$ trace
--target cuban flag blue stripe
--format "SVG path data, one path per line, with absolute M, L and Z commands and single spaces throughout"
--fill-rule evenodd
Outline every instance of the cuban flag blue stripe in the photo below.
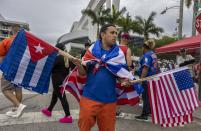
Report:
M 50 76 L 51 72 L 50 71 L 48 75 L 48 72 L 47 74 L 48 70 L 52 69 L 53 64 L 50 63 L 54 63 L 54 59 L 56 58 L 57 54 L 55 51 L 54 53 L 50 54 L 47 59 L 42 72 L 43 72 L 40 76 L 40 77 L 37 84 L 38 86 L 39 87 L 44 87 L 45 83 L 47 88 L 44 88 L 43 90 L 39 90 L 43 88 L 34 88 L 32 90 L 39 92 L 47 93 L 48 92 L 49 82 L 49 77 L 47 76 Z
M 28 87 L 34 72 L 36 65 L 36 63 L 33 63 L 31 59 L 30 60 L 26 71 L 22 82 L 24 85 L 24 87 Z
M 14 48 L 19 51 L 9 50 L 12 52 L 17 52 L 14 54 L 11 53 L 10 55 L 7 55 L 9 56 L 5 59 L 13 59 L 9 61 L 11 62 L 10 63 L 6 63 L 10 65 L 10 69 L 8 69 L 8 74 L 10 75 L 5 75 L 5 79 L 9 80 L 10 81 L 14 81 L 15 77 L 16 77 L 17 71 L 20 65 L 21 60 L 23 56 L 27 46 L 27 42 L 25 38 L 25 35 L 22 31 L 22 33 L 20 33 L 16 36 L 21 38 L 17 39 L 19 38 L 16 38 L 13 43 L 17 48 Z M 24 38 L 22 38 L 23 36 Z M 20 40 L 21 39 L 23 40 Z
M 6 65 L 11 65 L 12 64 L 11 61 L 12 63 L 15 59 L 12 57 L 15 55 L 16 47 L 17 42 L 14 42 L 17 40 L 13 40 L 15 41 L 11 44 L 14 46 L 11 46 L 8 52 L 8 53 L 4 59 L 4 60 L 0 67 L 1 67 L 1 69 L 4 73 L 4 78 L 5 77 L 7 77 L 5 75 L 9 75 L 7 74 L 11 75 L 9 73 L 10 68 L 11 67 Z M 22 33 L 19 33 L 16 37 L 20 38 L 21 36 L 22 38 Z

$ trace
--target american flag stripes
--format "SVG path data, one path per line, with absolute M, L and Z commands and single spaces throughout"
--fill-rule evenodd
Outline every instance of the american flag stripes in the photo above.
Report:
M 150 102 L 152 113 L 152 119 L 153 123 L 158 124 L 159 124 L 165 127 L 169 127 L 181 125 L 186 124 L 192 122 L 192 114 L 195 109 L 199 106 L 199 102 L 194 90 L 194 85 L 191 77 L 188 68 L 180 68 L 182 69 L 177 69 L 164 73 L 158 74 L 156 78 L 152 80 L 149 81 L 149 94 Z

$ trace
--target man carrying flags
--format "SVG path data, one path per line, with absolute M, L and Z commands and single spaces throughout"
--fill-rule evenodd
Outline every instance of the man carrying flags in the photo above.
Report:
M 15 86 L 8 81 L 3 78 L 3 76 L 2 75 L 1 82 L 1 89 L 6 98 L 13 104 L 13 109 L 10 111 L 6 112 L 6 115 L 12 117 L 17 117 L 21 116 L 23 111 L 26 106 L 21 103 L 22 101 L 22 88 Z M 11 38 L 4 39 L 1 43 L 0 41 L 0 57 L 1 61 L 0 63 L 2 63 L 2 61 L 7 54 L 16 35 L 19 30 L 19 28 L 18 26 L 14 26 L 12 27 L 13 35 Z
M 88 50 L 83 58 L 83 64 L 82 61 L 78 59 L 74 59 L 73 62 L 78 68 L 79 75 L 83 76 L 87 75 L 87 81 L 84 87 L 82 96 L 80 100 L 80 111 L 78 124 L 81 131 L 89 131 L 93 127 L 97 119 L 97 123 L 100 131 L 115 131 L 115 122 L 116 104 L 117 98 L 115 89 L 116 87 L 116 80 L 118 77 L 123 78 L 135 79 L 125 68 L 123 68 L 126 63 L 125 57 L 123 52 L 116 44 L 117 32 L 116 25 L 108 24 L 101 27 L 100 33 L 100 40 L 97 40 Z M 129 81 L 123 80 L 126 85 Z M 89 63 L 85 61 L 89 60 Z

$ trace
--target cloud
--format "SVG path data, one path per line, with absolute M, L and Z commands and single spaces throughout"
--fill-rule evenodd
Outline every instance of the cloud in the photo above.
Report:
M 0 9 L 0 13 L 5 17 L 8 19 L 12 20 L 21 21 L 29 23 L 31 31 L 32 32 L 41 38 L 45 39 L 51 43 L 55 44 L 56 41 L 58 37 L 59 37 L 63 34 L 69 31 L 74 20 L 79 20 L 81 16 L 81 10 L 85 8 L 86 8 L 87 4 L 88 4 L 89 0 L 33 0 L 14 0 L 16 1 L 10 0 L 1 0 Z
M 0 9 L 0 13 L 9 20 L 13 20 L 25 22 L 29 23 L 31 31 L 32 32 L 41 38 L 49 42 L 54 44 L 59 37 L 65 33 L 69 32 L 73 22 L 79 20 L 81 16 L 81 10 L 85 8 L 88 4 L 90 0 L 14 0 L 16 1 L 10 0 L 1 0 Z M 172 34 L 176 26 L 176 20 L 178 16 L 178 9 L 170 10 L 164 15 L 160 15 L 160 13 L 165 7 L 178 4 L 175 0 L 121 0 L 121 7 L 126 6 L 128 10 L 133 17 L 137 15 L 141 16 L 145 18 L 148 17 L 151 11 L 156 11 L 158 14 L 155 21 L 157 25 L 163 27 L 168 34 Z M 192 9 L 188 10 L 185 7 L 184 16 L 184 34 L 191 35 L 191 24 L 192 12 L 191 14 Z
M 179 5 L 179 2 L 176 0 L 135 0 L 129 0 L 131 1 L 125 0 L 121 0 L 121 7 L 125 6 L 132 16 L 142 16 L 143 18 L 147 18 L 152 11 L 153 11 L 157 12 L 157 16 L 155 20 L 155 23 L 159 26 L 163 28 L 164 28 L 166 34 L 172 35 L 175 31 L 175 28 L 179 25 L 177 25 L 176 21 L 179 16 L 179 8 L 172 9 L 168 10 L 164 15 L 159 14 L 167 7 L 171 7 L 172 6 Z M 189 9 L 187 9 L 184 5 L 184 11 L 183 30 L 183 34 L 187 35 L 187 36 L 191 35 L 192 21 L 192 7 Z

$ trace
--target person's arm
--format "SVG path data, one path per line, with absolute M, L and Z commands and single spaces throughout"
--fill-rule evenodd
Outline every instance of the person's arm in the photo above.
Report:
M 132 65 L 131 55 L 132 55 L 130 48 L 127 49 L 126 58 L 127 64 L 129 68 L 130 69 Z
M 6 54 L 5 41 L 6 40 L 4 40 L 0 42 L 0 64 L 1 64 Z
M 180 66 L 180 65 L 182 62 L 181 61 L 181 57 L 177 55 L 176 60 L 176 64 Z
M 192 60 L 185 61 L 184 64 L 185 65 L 193 64 L 195 61 L 195 59 L 190 59 Z
M 152 64 L 153 64 L 152 58 L 149 56 L 145 56 L 143 60 L 144 60 L 142 65 L 143 69 L 142 67 L 142 72 L 140 76 L 141 79 L 146 77 L 148 73 L 149 69 L 151 65 Z
M 0 69 L 0 79 L 2 79 L 3 75 L 3 73 Z
M 0 56 L 0 64 L 1 64 L 4 58 L 5 57 Z M 3 73 L 0 69 L 0 80 L 2 78 L 3 74 Z
M 69 61 L 69 66 L 70 70 L 72 70 L 76 67 L 75 66 L 72 62 L 73 61 Z
M 79 75 L 84 76 L 86 75 L 86 71 L 83 65 L 82 66 L 82 61 L 80 59 L 76 58 L 71 60 L 73 61 L 72 62 L 76 65 L 78 69 Z
M 146 77 L 148 73 L 149 67 L 147 66 L 143 66 L 142 72 L 140 77 L 141 79 Z

